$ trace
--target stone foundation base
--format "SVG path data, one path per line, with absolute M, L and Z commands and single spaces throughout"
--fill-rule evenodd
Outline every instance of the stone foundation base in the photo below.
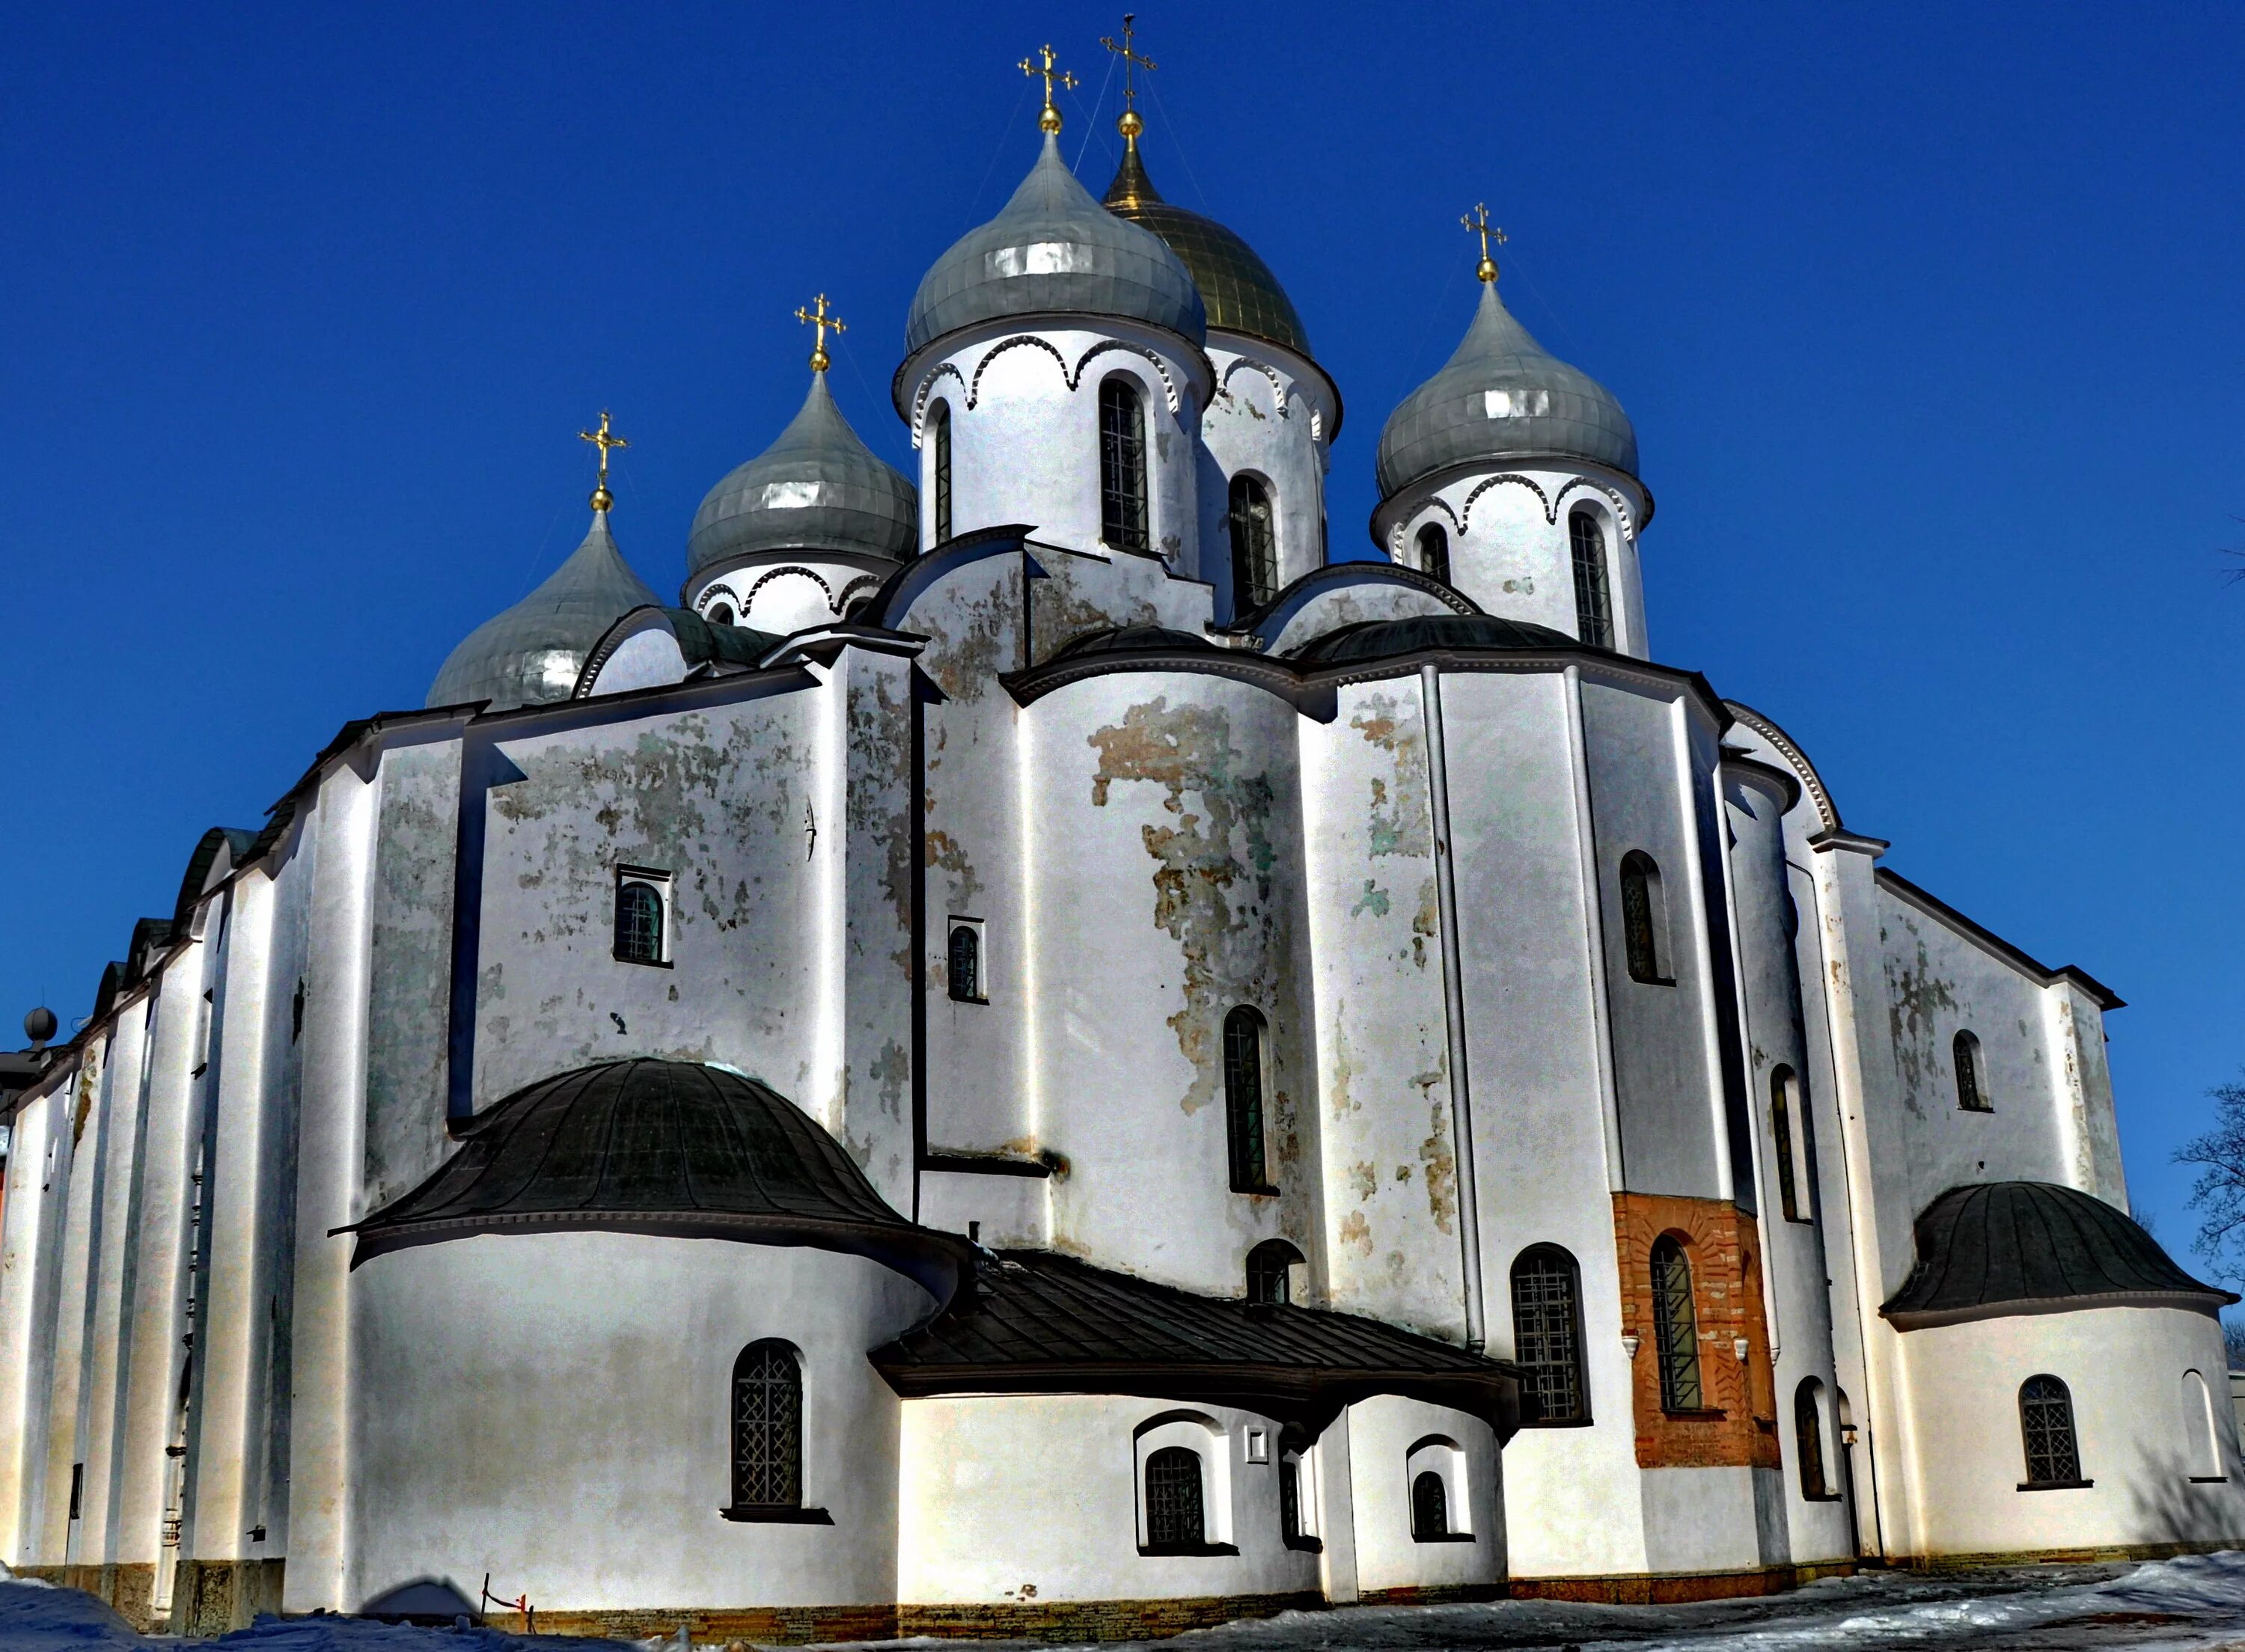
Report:
M 1854 1574 L 1857 1564 L 1849 1560 L 1713 1573 L 1630 1574 L 1597 1576 L 1518 1578 L 1512 1581 L 1509 1593 L 1514 1598 L 1540 1598 L 1585 1603 L 1623 1605 L 1667 1605 L 1713 1600 L 1758 1596 L 1786 1592 L 1821 1577 Z
M 1328 1605 L 1320 1591 L 1168 1599 L 921 1604 L 900 1605 L 896 1613 L 897 1635 L 1056 1642 L 1118 1641 L 1161 1638 L 1238 1619 L 1272 1616 L 1287 1610 L 1323 1610 Z
M 1507 1584 L 1496 1583 L 1397 1588 L 1361 1592 L 1355 1603 L 1366 1605 L 1424 1605 L 1495 1601 L 1507 1598 L 1510 1592 Z
M 1896 1568 L 1929 1571 L 1971 1569 L 1992 1566 L 2053 1563 L 2089 1563 L 2168 1559 L 2185 1554 L 2215 1553 L 2234 1550 L 2241 1546 L 2237 1539 L 2132 1545 L 1895 1557 L 1882 1562 Z
M 175 1577 L 167 1632 L 187 1638 L 214 1637 L 248 1627 L 258 1614 L 279 1615 L 281 1609 L 284 1559 L 220 1561 L 180 1560 Z
M 24 1566 L 13 1568 L 18 1575 L 80 1590 L 103 1601 L 143 1634 L 160 1627 L 150 1621 L 150 1603 L 153 1596 L 154 1567 L 153 1563 L 113 1563 L 103 1565 Z
M 536 1634 L 638 1640 L 672 1635 L 682 1623 L 694 1644 L 739 1642 L 766 1645 L 892 1640 L 899 1635 L 899 1609 L 892 1604 L 722 1608 L 545 1609 L 533 1601 L 532 1613 Z M 521 1613 L 489 1609 L 482 1621 L 489 1627 L 513 1634 L 527 1634 L 531 1628 Z

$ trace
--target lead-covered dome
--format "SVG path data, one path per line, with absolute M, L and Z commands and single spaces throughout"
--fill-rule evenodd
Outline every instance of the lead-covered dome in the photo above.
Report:
M 1417 481 L 1452 467 L 1488 462 L 1551 458 L 1593 463 L 1635 477 L 1638 455 L 1633 427 L 1614 396 L 1590 376 L 1545 351 L 1502 304 L 1493 281 L 1485 282 L 1475 319 L 1450 362 L 1400 405 L 1381 432 L 1376 472 L 1384 499 Z
M 912 556 L 918 542 L 918 494 L 912 482 L 872 453 L 845 419 L 830 395 L 823 371 L 816 371 L 802 409 L 770 448 L 729 473 L 704 497 L 688 534 L 688 577 L 749 552 L 807 549 L 858 553 L 900 559 Z
M 1156 233 L 1185 266 L 1204 301 L 1207 328 L 1273 342 L 1309 359 L 1311 353 L 1306 330 L 1293 305 L 1270 267 L 1239 235 L 1221 223 L 1166 201 L 1156 190 L 1143 166 L 1135 136 L 1128 136 L 1122 160 L 1103 200 L 1109 212 Z
M 1061 162 L 1056 138 L 1048 133 L 1037 162 L 1000 214 L 954 243 L 926 274 L 912 302 L 907 322 L 907 350 L 914 351 L 945 334 L 1000 318 L 1057 314 L 1097 315 L 1150 323 L 1203 343 L 1207 324 L 1203 299 L 1185 266 L 1159 235 L 1104 209 Z
M 587 536 L 558 570 L 522 600 L 480 625 L 457 646 L 438 672 L 424 704 L 432 707 L 487 701 L 492 712 L 569 698 L 592 647 L 622 615 L 637 606 L 659 605 L 660 599 L 627 565 L 608 528 L 606 511 L 596 511 Z

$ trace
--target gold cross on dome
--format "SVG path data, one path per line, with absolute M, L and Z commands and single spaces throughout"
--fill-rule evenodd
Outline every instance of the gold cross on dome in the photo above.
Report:
M 1054 50 L 1048 43 L 1040 49 L 1039 57 L 1023 58 L 1018 65 L 1024 74 L 1033 78 L 1041 76 L 1044 85 L 1044 102 L 1039 122 L 1041 131 L 1055 135 L 1061 130 L 1061 118 L 1054 102 L 1055 82 L 1062 89 L 1075 90 L 1079 84 L 1072 72 L 1056 70 Z
M 831 363 L 824 346 L 824 335 L 830 329 L 838 335 L 846 331 L 846 324 L 837 315 L 829 311 L 827 295 L 821 292 L 814 299 L 815 308 L 798 308 L 794 314 L 800 323 L 813 325 L 816 330 L 814 349 L 809 363 L 815 372 L 824 372 Z
M 593 444 L 599 450 L 599 469 L 596 488 L 591 498 L 593 508 L 599 511 L 607 511 L 613 502 L 607 485 L 609 453 L 611 450 L 628 447 L 627 440 L 612 433 L 609 411 L 603 410 L 600 415 L 600 426 L 597 432 L 580 431 L 580 439 Z
M 1485 203 L 1477 203 L 1471 213 L 1461 218 L 1461 224 L 1479 234 L 1481 245 L 1481 256 L 1476 273 L 1482 282 L 1493 282 L 1498 278 L 1498 267 L 1489 251 L 1492 238 L 1497 245 L 1504 245 L 1509 239 L 1503 230 L 1489 222 Z
M 1135 51 L 1135 12 L 1123 15 L 1123 38 L 1119 45 L 1111 37 L 1102 37 L 1101 44 L 1107 50 L 1120 56 L 1125 63 L 1125 111 L 1118 125 L 1122 135 L 1134 143 L 1143 125 L 1135 110 L 1135 71 L 1138 70 L 1152 72 L 1159 67 L 1154 61 Z

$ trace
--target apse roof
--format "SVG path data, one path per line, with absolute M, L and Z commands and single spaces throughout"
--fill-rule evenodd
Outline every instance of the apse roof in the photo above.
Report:
M 1290 657 L 1304 663 L 1331 664 L 1382 657 L 1433 648 L 1486 648 L 1543 649 L 1582 647 L 1577 640 L 1550 627 L 1496 615 L 1452 613 L 1359 621 L 1321 634 L 1292 651 Z
M 688 565 L 690 575 L 743 554 L 770 550 L 817 549 L 903 559 L 917 548 L 919 509 L 914 484 L 870 450 L 838 410 L 822 371 L 815 371 L 803 406 L 771 446 L 729 472 L 704 497 L 689 531 Z
M 2240 1297 L 2186 1274 L 2141 1226 L 2106 1202 L 2072 1188 L 2030 1181 L 1952 1187 L 1932 1202 L 1916 1220 L 1916 1263 L 1902 1287 L 1880 1310 L 1902 1330 L 1986 1317 L 2121 1305 L 2180 1307 L 2213 1313 Z
M 1166 201 L 1151 184 L 1133 138 L 1103 200 L 1108 211 L 1157 234 L 1184 264 L 1203 299 L 1208 328 L 1272 342 L 1308 358 L 1311 349 L 1299 315 L 1272 271 L 1242 237 L 1218 221 Z

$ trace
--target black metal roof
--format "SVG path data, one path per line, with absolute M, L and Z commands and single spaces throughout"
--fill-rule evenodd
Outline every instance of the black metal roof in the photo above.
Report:
M 2186 1274 L 2141 1226 L 2106 1202 L 2072 1188 L 2038 1182 L 2011 1181 L 1954 1187 L 1934 1200 L 1916 1220 L 1916 1263 L 1901 1289 L 1880 1310 L 1898 1329 L 1905 1330 L 1979 1318 L 2107 1306 L 2172 1306 L 2213 1313 L 2240 1297 Z
M 1519 1369 L 1370 1318 L 1321 1310 L 1207 1297 L 1098 1268 L 1069 1256 L 1041 1250 L 1007 1250 L 979 1256 L 974 1291 L 960 1293 L 946 1310 L 869 1356 L 892 1389 L 905 1398 L 949 1393 L 1107 1393 L 1234 1405 L 1319 1430 L 1349 1403 L 1379 1393 L 1401 1393 L 1481 1416 L 1506 1438 L 1519 1425 Z
M 919 1280 L 941 1300 L 949 1297 L 969 1249 L 965 1241 L 917 1226 L 889 1207 L 844 1151 L 819 1124 L 763 1084 L 740 1073 L 696 1062 L 636 1059 L 596 1064 L 543 1080 L 513 1093 L 460 1127 L 462 1149 L 419 1186 L 348 1229 L 359 1235 L 354 1266 L 390 1249 L 487 1233 L 598 1229 L 818 1248 L 872 1256 Z
M 1308 663 L 1333 663 L 1372 659 L 1434 647 L 1514 648 L 1582 647 L 1577 640 L 1551 627 L 1496 615 L 1453 613 L 1360 621 L 1326 633 L 1291 651 L 1291 658 Z
M 1213 649 L 1214 646 L 1206 638 L 1177 629 L 1153 625 L 1135 625 L 1092 630 L 1071 639 L 1055 652 L 1053 658 L 1069 658 L 1150 649 Z

